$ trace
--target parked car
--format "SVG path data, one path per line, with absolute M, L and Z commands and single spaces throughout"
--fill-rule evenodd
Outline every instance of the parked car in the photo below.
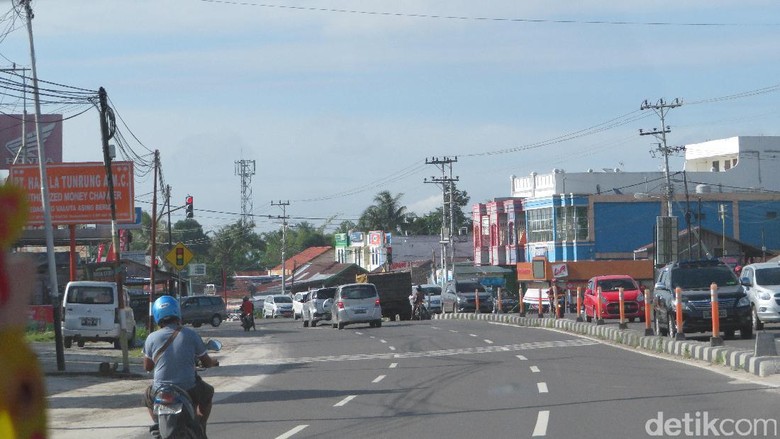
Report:
M 412 306 L 413 294 L 417 291 L 417 287 L 423 290 L 424 296 L 424 303 L 429 313 L 442 313 L 442 304 L 441 299 L 442 293 L 442 289 L 439 285 L 433 284 L 421 284 L 419 285 L 414 285 L 409 297 L 410 307 Z
M 375 285 L 370 283 L 354 283 L 339 286 L 336 291 L 332 308 L 332 324 L 334 328 L 343 329 L 345 325 L 357 323 L 369 323 L 369 327 L 381 327 L 382 321 L 382 313 L 379 296 Z
M 658 280 L 655 285 L 653 296 L 653 323 L 656 334 L 675 337 L 678 332 L 676 324 L 676 307 L 675 288 L 680 287 L 682 291 L 683 333 L 707 332 L 712 330 L 711 299 L 710 284 L 715 283 L 718 287 L 718 296 L 720 327 L 726 338 L 733 338 L 738 329 L 742 339 L 752 338 L 752 328 L 749 298 L 738 281 L 734 272 L 729 266 L 719 260 L 702 260 L 698 261 L 675 262 L 668 264 L 660 270 Z
M 453 280 L 447 282 L 442 293 L 442 307 L 445 312 L 475 312 L 477 296 L 479 297 L 479 306 L 480 312 L 491 313 L 494 307 L 492 298 L 492 294 L 486 291 L 483 285 L 475 281 L 465 281 Z
M 549 313 L 549 298 L 547 292 L 549 288 L 528 288 L 523 295 L 523 302 L 525 311 L 529 313 L 538 313 L 540 300 L 539 299 L 541 296 L 542 313 Z
M 284 317 L 293 317 L 293 301 L 291 297 L 285 294 L 276 294 L 272 295 L 266 296 L 263 306 L 263 318 L 275 318 L 279 316 Z
M 593 318 L 598 318 L 598 288 L 601 288 L 601 319 L 618 319 L 620 315 L 619 288 L 623 288 L 624 307 L 624 316 L 631 322 L 638 318 L 644 322 L 644 297 L 640 285 L 629 275 L 604 275 L 594 277 L 589 280 L 584 293 L 583 302 L 585 317 L 587 322 L 591 322 Z
M 751 304 L 751 323 L 754 331 L 763 329 L 765 323 L 780 323 L 780 264 L 776 262 L 766 262 L 746 265 L 742 268 L 740 281 L 747 294 Z
M 327 287 L 309 291 L 307 294 L 308 299 L 303 308 L 303 326 L 306 327 L 310 326 L 315 327 L 320 320 L 331 320 L 331 312 L 333 301 L 337 288 L 335 287 Z
M 66 285 L 63 300 L 61 329 L 65 348 L 71 348 L 74 339 L 79 347 L 83 347 L 86 341 L 94 342 L 101 341 L 112 342 L 117 349 L 121 348 L 120 337 L 121 332 L 120 323 L 119 293 L 115 282 L 82 281 L 73 281 Z M 135 320 L 132 308 L 125 307 L 125 315 L 126 329 L 128 346 L 132 348 L 135 337 Z M 125 303 L 130 303 L 129 295 L 124 289 L 124 297 Z
M 220 296 L 208 296 L 189 296 L 180 298 L 180 303 L 182 318 L 182 324 L 191 324 L 195 327 L 199 327 L 204 323 L 208 323 L 217 328 L 222 322 L 228 318 L 226 304 Z
M 306 301 L 308 301 L 308 292 L 300 292 L 295 294 L 293 297 L 293 314 L 294 320 L 298 320 L 298 319 L 302 318 L 303 313 L 303 309 L 305 305 Z

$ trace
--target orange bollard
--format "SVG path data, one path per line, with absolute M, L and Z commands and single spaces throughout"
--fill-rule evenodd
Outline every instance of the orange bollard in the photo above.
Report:
M 577 316 L 576 321 L 578 322 L 582 322 L 583 318 L 581 314 L 582 307 L 582 303 L 581 288 L 579 285 L 577 288 L 576 309 Z
M 644 291 L 644 304 L 645 326 L 645 336 L 651 336 L 655 334 L 651 326 L 651 311 L 648 300 L 649 295 L 649 290 L 646 288 Z
M 685 340 L 685 335 L 683 329 L 683 319 L 682 302 L 681 298 L 682 290 L 679 286 L 675 289 L 676 305 L 676 326 L 677 330 L 675 336 L 674 334 L 674 339 L 679 340 Z M 669 332 L 670 336 L 672 335 L 671 326 L 670 324 Z
M 599 325 L 604 325 L 604 321 L 602 317 L 602 291 L 600 286 L 598 287 L 597 288 L 597 295 L 596 320 L 596 324 Z
M 552 289 L 553 293 L 552 298 L 553 302 L 551 305 L 551 310 L 554 314 L 554 319 L 558 319 L 560 310 L 559 308 L 558 295 L 557 285 L 553 285 Z
M 619 287 L 619 324 L 619 329 L 627 329 L 627 324 L 625 320 L 624 299 L 624 287 Z
M 524 299 L 524 295 L 523 288 L 521 287 L 518 295 L 519 297 L 519 312 L 520 312 L 519 316 L 524 318 L 526 314 L 525 310 Z
M 712 324 L 712 336 L 710 340 L 711 346 L 719 346 L 723 345 L 723 340 L 720 336 L 719 323 L 719 308 L 718 295 L 717 291 L 718 287 L 716 283 L 712 283 L 710 287 L 711 293 L 711 302 Z
M 478 291 L 475 290 L 475 313 L 480 313 L 480 307 L 479 296 Z

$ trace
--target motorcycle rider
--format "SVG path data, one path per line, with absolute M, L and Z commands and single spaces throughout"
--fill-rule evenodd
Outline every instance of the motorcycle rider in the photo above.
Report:
M 425 297 L 424 292 L 418 284 L 415 289 L 411 296 L 412 310 L 412 318 L 415 318 L 416 314 L 415 313 L 418 307 L 422 306 Z
M 163 295 L 154 302 L 152 309 L 153 316 L 160 329 L 148 335 L 143 349 L 144 357 L 144 368 L 147 372 L 154 371 L 153 383 L 147 388 L 144 400 L 152 419 L 157 423 L 153 413 L 154 393 L 162 384 L 173 384 L 187 391 L 196 409 L 196 413 L 205 435 L 207 421 L 211 411 L 214 387 L 202 380 L 196 371 L 196 363 L 198 359 L 205 368 L 219 366 L 219 362 L 208 355 L 207 347 L 199 335 L 192 329 L 181 326 L 181 313 L 178 300 L 169 295 Z
M 243 301 L 241 307 L 241 321 L 244 322 L 244 319 L 248 319 L 251 323 L 250 327 L 256 330 L 254 319 L 254 304 L 250 301 L 248 296 L 244 296 Z

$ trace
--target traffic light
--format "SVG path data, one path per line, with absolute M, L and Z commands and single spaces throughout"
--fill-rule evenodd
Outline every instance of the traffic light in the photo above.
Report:
M 186 218 L 193 218 L 194 215 L 193 210 L 193 197 L 190 195 L 188 195 L 185 200 L 185 204 Z

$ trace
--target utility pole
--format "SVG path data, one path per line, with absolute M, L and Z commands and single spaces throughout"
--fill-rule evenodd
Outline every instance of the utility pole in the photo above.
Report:
M 241 218 L 242 224 L 245 226 L 249 224 L 253 209 L 251 178 L 256 172 L 256 162 L 253 160 L 242 160 L 234 161 L 235 165 L 235 175 L 241 176 L 241 207 L 242 211 Z
M 40 116 L 41 112 L 35 53 L 32 26 L 33 13 L 30 4 L 30 0 L 20 0 L 20 5 L 25 8 L 30 49 L 35 113 L 35 127 L 39 169 L 41 184 L 41 192 L 45 234 L 47 249 L 47 261 L 50 287 L 54 318 L 55 346 L 58 371 L 65 371 L 65 364 L 62 335 L 60 324 L 61 317 L 60 308 L 61 301 L 57 279 L 53 232 L 49 195 L 48 181 L 46 169 L 46 156 L 40 129 Z
M 443 272 L 440 282 L 443 289 L 447 280 L 448 266 L 452 265 L 452 276 L 454 276 L 454 257 L 453 234 L 454 221 L 453 210 L 453 183 L 459 181 L 459 177 L 453 177 L 452 168 L 452 164 L 457 162 L 457 156 L 452 158 L 446 156 L 441 158 L 433 157 L 430 159 L 426 159 L 425 164 L 434 165 L 441 170 L 441 177 L 434 176 L 424 179 L 424 183 L 431 183 L 440 185 L 442 190 L 442 223 L 440 236 L 441 258 L 441 265 Z M 448 262 L 448 246 L 449 248 L 449 258 L 450 264 Z
M 280 201 L 277 202 L 271 201 L 271 206 L 281 206 L 283 214 L 280 218 L 282 219 L 282 262 L 282 293 L 285 293 L 286 269 L 286 239 L 287 219 L 289 218 L 286 214 L 286 206 L 289 206 L 290 204 L 289 200 L 284 202 Z
M 150 285 L 149 304 L 147 316 L 147 328 L 149 333 L 153 332 L 154 324 L 152 313 L 152 305 L 156 299 L 155 297 L 156 287 L 156 268 L 155 264 L 156 256 L 157 218 L 157 191 L 158 175 L 159 151 L 155 149 L 154 156 L 154 172 L 153 195 L 151 225 L 150 268 Z
M 684 149 L 684 147 L 668 147 L 667 144 L 666 134 L 671 132 L 670 127 L 666 125 L 665 120 L 666 115 L 670 109 L 678 107 L 682 105 L 682 99 L 676 98 L 670 103 L 666 103 L 663 99 L 659 99 L 656 104 L 651 104 L 646 100 L 640 105 L 640 110 L 652 109 L 659 117 L 661 122 L 661 129 L 654 128 L 650 131 L 639 130 L 640 136 L 648 135 L 652 135 L 660 141 L 657 150 L 663 154 L 664 158 L 664 169 L 666 182 L 667 216 L 672 216 L 673 187 L 672 187 L 669 169 L 669 154 L 673 152 L 677 152 Z
M 123 355 L 123 372 L 129 373 L 129 363 L 126 321 L 125 303 L 123 290 L 119 242 L 117 230 L 116 210 L 114 186 L 111 164 L 112 159 L 109 150 L 109 140 L 114 137 L 116 127 L 115 124 L 115 117 L 112 109 L 108 106 L 107 99 L 107 94 L 104 88 L 99 87 L 100 123 L 104 162 L 106 170 L 109 200 L 111 213 L 111 221 L 112 243 L 115 254 L 114 262 L 115 278 L 117 286 L 118 296 L 120 335 L 120 344 Z

